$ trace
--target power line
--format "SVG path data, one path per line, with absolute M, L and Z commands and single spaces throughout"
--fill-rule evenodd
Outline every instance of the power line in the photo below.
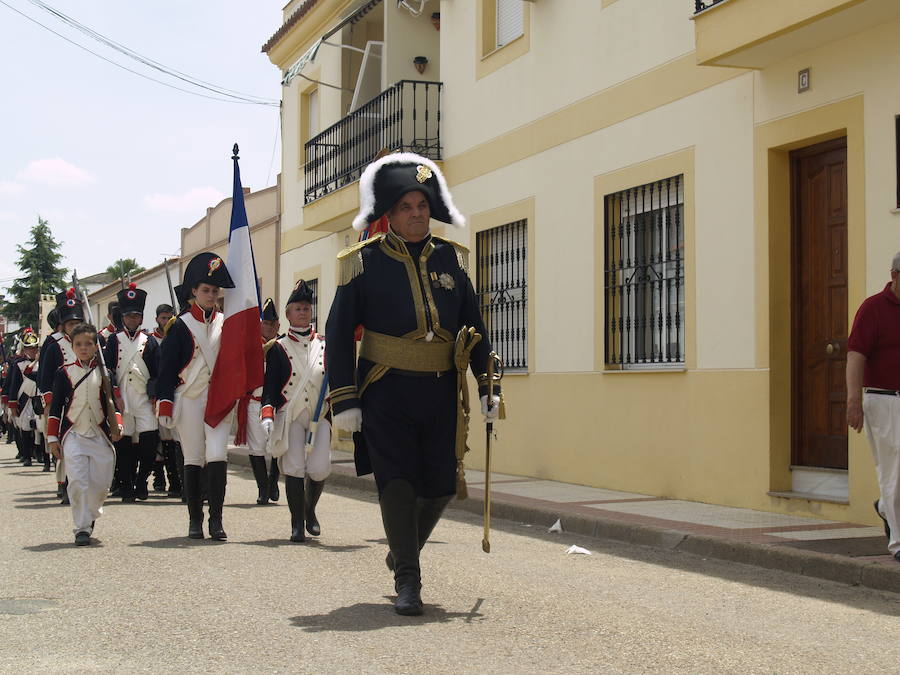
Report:
M 76 47 L 91 54 L 112 65 L 145 79 L 182 92 L 207 99 L 238 104 L 277 106 L 277 103 L 258 102 L 212 96 L 183 88 L 149 76 L 118 63 L 76 42 L 52 29 L 14 7 L 4 0 L 0 0 L 1 4 L 28 20 Z
M 147 66 L 167 75 L 171 76 L 198 87 L 223 95 L 247 101 L 270 104 L 277 104 L 277 101 L 229 89 L 200 79 L 165 65 L 141 54 L 103 35 L 62 12 L 39 0 L 28 0 L 35 6 L 51 14 L 77 30 L 97 41 Z

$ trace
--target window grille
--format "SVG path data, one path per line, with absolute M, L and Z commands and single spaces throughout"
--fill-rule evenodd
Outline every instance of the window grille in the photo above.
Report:
M 527 220 L 523 219 L 476 233 L 476 291 L 482 316 L 493 348 L 503 360 L 507 370 L 527 370 L 528 337 L 527 328 Z
M 504 46 L 524 33 L 524 24 L 522 0 L 496 0 L 496 44 L 497 48 Z
M 305 281 L 312 292 L 313 299 L 312 300 L 312 309 L 311 322 L 314 327 L 318 330 L 317 316 L 318 304 L 318 278 Z
M 684 277 L 683 174 L 605 196 L 605 361 L 608 367 L 626 369 L 655 368 L 684 365 Z

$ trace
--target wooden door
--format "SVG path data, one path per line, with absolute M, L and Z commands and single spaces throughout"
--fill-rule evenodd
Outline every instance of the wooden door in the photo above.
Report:
M 793 358 L 793 442 L 792 463 L 796 465 L 846 469 L 848 465 L 845 371 L 848 329 L 847 270 L 847 169 L 846 142 L 844 138 L 795 151 L 791 155 L 792 168 L 793 252 L 792 326 Z

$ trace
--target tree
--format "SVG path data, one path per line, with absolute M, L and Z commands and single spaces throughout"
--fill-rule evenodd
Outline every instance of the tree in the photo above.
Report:
M 61 244 L 54 239 L 48 222 L 38 215 L 38 223 L 31 228 L 29 241 L 24 245 L 17 245 L 18 259 L 16 264 L 24 276 L 16 279 L 9 289 L 9 294 L 14 300 L 7 301 L 3 306 L 3 310 L 7 317 L 23 326 L 32 325 L 37 330 L 40 325 L 39 302 L 41 294 L 54 294 L 63 290 L 66 285 L 67 270 L 59 265 L 63 255 L 59 251 Z
M 134 275 L 145 270 L 145 268 L 137 263 L 136 259 L 133 258 L 117 259 L 113 264 L 106 268 L 105 272 L 115 278 L 118 279 L 129 274 Z

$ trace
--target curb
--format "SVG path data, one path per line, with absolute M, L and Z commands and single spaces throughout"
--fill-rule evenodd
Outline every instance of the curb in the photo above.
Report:
M 559 517 L 565 531 L 597 539 L 606 539 L 697 555 L 703 557 L 738 563 L 882 591 L 900 593 L 900 566 L 791 548 L 775 544 L 759 544 L 703 535 L 691 534 L 669 529 L 623 522 L 598 516 L 565 513 L 546 507 L 510 503 L 494 497 L 491 504 L 492 518 L 548 527 Z M 334 484 L 357 491 L 375 494 L 376 488 L 373 476 L 357 477 L 352 464 L 335 463 L 328 481 Z M 463 501 L 453 500 L 447 508 L 479 515 L 483 513 L 482 490 L 470 487 L 470 498 Z M 229 463 L 249 467 L 247 454 L 229 453 Z

